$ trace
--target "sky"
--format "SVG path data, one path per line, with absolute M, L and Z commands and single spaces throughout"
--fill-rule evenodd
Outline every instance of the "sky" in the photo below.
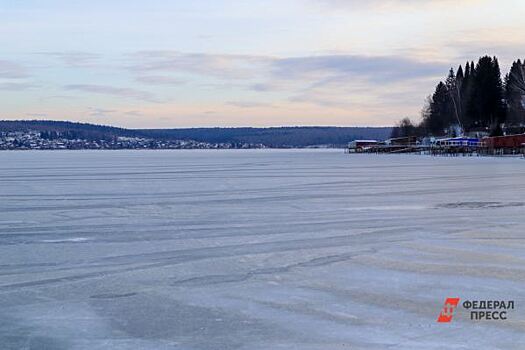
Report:
M 519 0 L 245 0 L 146 0 L 0 0 L 0 119 L 36 119 L 69 120 L 136 128 L 198 127 L 209 126 L 285 126 L 308 125 L 359 126 L 388 126 L 407 116 L 417 121 L 425 100 L 440 80 L 445 79 L 449 69 L 486 54 L 498 56 L 504 74 L 514 59 L 525 57 L 525 38 L 524 34 L 525 1 Z

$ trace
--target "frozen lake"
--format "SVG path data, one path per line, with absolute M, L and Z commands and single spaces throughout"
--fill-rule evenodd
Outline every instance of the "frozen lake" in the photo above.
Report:
M 0 349 L 319 349 L 519 349 L 525 342 L 525 160 L 488 158 L 434 158 L 423 156 L 344 155 L 340 150 L 245 151 L 126 151 L 0 152 Z M 450 325 L 435 322 L 446 297 L 459 297 L 463 300 L 515 300 L 516 309 L 509 311 L 507 321 L 471 321 L 467 312 L 459 309 Z

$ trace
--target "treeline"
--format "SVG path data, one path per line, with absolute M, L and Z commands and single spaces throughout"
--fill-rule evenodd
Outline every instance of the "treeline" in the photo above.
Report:
M 51 130 L 49 131 L 40 131 L 40 136 L 42 139 L 53 140 L 61 139 L 74 140 L 83 140 L 96 141 L 100 140 L 109 141 L 113 140 L 120 136 L 122 136 L 112 132 L 104 131 L 82 130 L 69 130 L 55 131 Z
M 239 143 L 262 144 L 268 147 L 303 147 L 324 145 L 332 147 L 343 147 L 351 141 L 358 139 L 370 139 L 385 140 L 390 136 L 392 127 L 272 127 L 270 128 L 203 128 L 173 129 L 139 130 L 145 136 L 150 137 L 168 139 L 189 139 L 200 142 L 219 143 Z
M 45 139 L 59 139 L 57 138 L 72 139 L 99 140 L 112 140 L 120 136 L 134 137 L 138 134 L 133 130 L 102 125 L 64 121 L 38 120 L 0 120 L 0 132 L 14 132 L 18 131 L 22 132 L 35 131 L 40 132 L 41 137 Z
M 525 64 L 518 60 L 513 63 L 510 71 L 502 80 L 498 58 L 485 56 L 480 58 L 476 64 L 472 61 L 465 64 L 465 68 L 460 65 L 456 72 L 452 67 L 446 79 L 438 83 L 433 94 L 429 96 L 423 109 L 420 124 L 415 124 L 408 118 L 403 119 L 394 127 L 391 137 L 420 136 L 457 136 L 465 132 L 474 132 L 487 133 L 492 136 L 498 136 L 503 134 L 504 130 L 508 133 L 521 133 L 525 131 Z
M 176 140 L 189 140 L 208 143 L 253 144 L 261 144 L 267 147 L 283 148 L 288 147 L 303 147 L 324 145 L 331 147 L 344 147 L 347 143 L 356 139 L 372 139 L 383 140 L 388 138 L 392 132 L 392 127 L 284 127 L 262 128 L 196 128 L 174 129 L 127 129 L 108 126 L 60 121 L 52 121 L 33 120 L 29 121 L 0 121 L 0 132 L 26 131 L 38 131 L 42 138 L 51 140 L 61 138 L 65 139 L 104 140 L 109 141 L 121 136 L 146 138 L 150 139 L 171 141 Z

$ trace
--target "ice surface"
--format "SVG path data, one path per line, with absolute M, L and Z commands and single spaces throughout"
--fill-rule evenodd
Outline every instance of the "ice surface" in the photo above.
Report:
M 501 158 L 351 155 L 332 150 L 244 151 L 134 151 L 0 152 L 0 349 L 465 349 L 517 349 L 525 344 L 525 160 Z M 472 321 L 460 310 L 451 324 L 435 323 L 446 298 L 515 300 L 516 308 L 506 321 Z

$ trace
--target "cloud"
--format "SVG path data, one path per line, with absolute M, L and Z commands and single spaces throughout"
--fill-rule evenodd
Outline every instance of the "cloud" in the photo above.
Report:
M 163 74 L 175 73 L 185 75 L 199 75 L 193 79 L 212 78 L 212 82 L 198 85 L 220 91 L 226 95 L 224 104 L 242 109 L 263 110 L 268 111 L 275 107 L 274 103 L 281 101 L 278 106 L 298 106 L 298 108 L 311 108 L 315 106 L 330 111 L 369 111 L 390 105 L 394 111 L 400 110 L 401 103 L 408 109 L 417 112 L 426 92 L 421 91 L 431 90 L 436 80 L 445 75 L 449 68 L 448 64 L 416 58 L 406 54 L 382 56 L 335 54 L 296 56 L 289 57 L 190 53 L 167 51 L 142 51 L 133 56 L 134 64 L 129 67 L 132 71 L 140 74 L 135 80 L 153 84 L 177 84 L 180 80 Z M 233 89 L 244 90 L 246 94 L 268 92 L 274 94 L 279 93 L 272 102 L 256 100 L 259 95 L 248 95 L 247 100 L 237 100 L 226 92 Z M 394 97 L 391 91 L 403 91 Z M 411 97 L 403 98 L 404 94 Z
M 36 87 L 37 86 L 31 83 L 19 82 L 6 82 L 4 83 L 0 83 L 0 90 L 13 91 L 21 91 Z
M 256 83 L 248 86 L 248 89 L 253 91 L 260 92 L 266 92 L 271 91 L 276 89 L 276 87 L 270 84 L 266 83 Z
M 185 53 L 169 51 L 141 51 L 133 55 L 134 63 L 128 68 L 139 73 L 152 72 L 192 74 L 218 79 L 232 85 L 232 81 L 242 80 L 246 90 L 250 91 L 263 92 L 286 89 L 286 85 L 290 82 L 313 84 L 322 84 L 336 80 L 345 80 L 349 82 L 354 78 L 364 79 L 373 84 L 384 84 L 415 79 L 443 76 L 449 67 L 440 62 L 423 61 L 402 56 L 332 55 L 282 57 L 192 53 Z M 162 75 L 141 75 L 135 79 L 142 83 L 153 84 L 173 85 L 182 83 L 179 79 Z
M 90 107 L 88 108 L 89 114 L 90 116 L 97 117 L 104 117 L 108 115 L 116 112 L 116 110 L 110 109 L 98 108 Z
M 52 100 L 78 100 L 78 96 L 66 95 L 52 95 L 48 96 L 45 96 L 40 98 L 41 101 Z
M 81 51 L 67 51 L 63 52 L 41 52 L 37 54 L 44 55 L 53 57 L 58 59 L 62 61 L 67 65 L 73 67 L 91 67 L 95 65 L 101 56 L 98 54 L 89 52 Z
M 241 108 L 252 108 L 269 107 L 273 107 L 272 105 L 267 103 L 240 101 L 230 101 L 225 104 Z
M 140 51 L 131 56 L 133 63 L 127 68 L 133 71 L 141 73 L 148 72 L 178 72 L 230 79 L 245 79 L 253 76 L 272 60 L 270 58 L 262 56 L 240 55 L 215 54 L 195 53 L 185 53 L 174 51 Z
M 274 74 L 282 78 L 293 79 L 309 79 L 313 78 L 324 79 L 349 79 L 353 77 L 358 77 L 365 78 L 372 82 L 381 84 L 418 78 L 442 75 L 446 71 L 446 67 L 442 63 L 426 62 L 417 61 L 412 59 L 398 56 L 370 56 L 348 55 L 326 55 L 324 56 L 311 56 L 280 59 L 274 63 Z
M 129 88 L 123 88 L 104 85 L 84 84 L 71 84 L 64 87 L 67 90 L 81 91 L 83 92 L 99 94 L 117 96 L 126 98 L 133 99 L 141 100 L 151 102 L 158 102 L 154 95 L 148 92 L 140 90 Z
M 173 86 L 181 85 L 185 84 L 185 81 L 183 80 L 167 76 L 140 76 L 136 78 L 136 81 L 142 83 L 150 85 L 175 85 Z
M 123 114 L 127 116 L 138 117 L 144 116 L 144 114 L 143 113 L 138 111 L 133 110 L 131 111 L 127 111 Z
M 403 9 L 408 7 L 412 8 L 415 6 L 424 6 L 433 5 L 444 6 L 461 2 L 470 2 L 475 0 L 305 0 L 309 3 L 318 4 L 326 8 L 338 11 L 342 9 L 350 10 L 371 9 L 369 8 L 378 9 Z
M 17 63 L 10 61 L 4 60 L 0 60 L 0 78 L 11 79 L 16 79 L 25 78 L 29 76 L 29 75 L 26 70 L 23 66 Z
M 161 72 L 167 72 L 190 73 L 226 79 L 271 78 L 272 80 L 289 79 L 332 78 L 336 77 L 347 78 L 354 76 L 365 77 L 370 81 L 382 83 L 424 77 L 442 75 L 447 68 L 442 62 L 426 62 L 403 56 L 332 55 L 284 57 L 191 53 L 184 53 L 168 51 L 143 51 L 135 54 L 134 58 L 140 58 L 138 62 L 128 68 L 140 72 L 156 71 Z M 182 82 L 178 79 L 165 76 L 138 76 L 137 81 L 160 84 L 177 84 Z M 248 89 L 255 91 L 267 91 L 274 88 L 270 82 L 254 82 L 248 85 Z
M 313 105 L 331 110 L 338 109 L 342 111 L 367 111 L 391 108 L 389 113 L 403 109 L 411 110 L 410 114 L 418 114 L 426 91 L 431 91 L 437 81 L 433 73 L 437 73 L 439 78 L 447 72 L 446 66 L 441 69 L 420 70 L 418 74 L 404 74 L 400 76 L 391 76 L 377 68 L 356 73 L 343 68 L 339 65 L 335 68 L 322 65 L 319 73 L 317 64 L 312 68 L 308 64 L 306 68 L 302 67 L 295 73 L 299 76 L 306 76 L 310 83 L 304 83 L 301 88 L 294 91 L 288 99 L 290 103 Z M 384 76 L 388 78 L 382 79 L 376 78 Z M 299 79 L 294 74 L 293 79 Z

